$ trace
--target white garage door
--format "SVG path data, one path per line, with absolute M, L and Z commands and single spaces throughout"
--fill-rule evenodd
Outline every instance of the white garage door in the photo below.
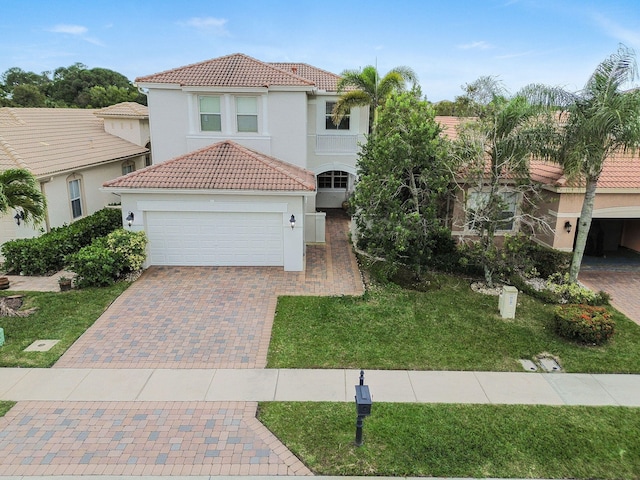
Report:
M 283 238 L 282 213 L 250 213 L 204 212 L 152 212 L 146 213 L 147 231 L 149 239 L 149 261 L 151 265 L 220 266 L 283 266 Z

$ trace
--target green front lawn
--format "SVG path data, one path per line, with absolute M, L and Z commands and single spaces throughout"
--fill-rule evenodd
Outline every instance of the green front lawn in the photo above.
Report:
M 0 317 L 0 327 L 4 328 L 5 344 L 0 349 L 0 367 L 51 367 L 58 359 L 86 329 L 90 327 L 111 303 L 131 284 L 127 282 L 120 282 L 110 287 L 98 288 L 88 288 L 63 292 L 0 292 L 2 296 L 21 294 L 25 296 L 25 303 L 23 309 L 36 307 L 36 312 L 26 317 Z M 24 349 L 37 340 L 61 340 L 48 352 L 24 352 Z
M 355 448 L 355 408 L 353 404 L 319 403 L 274 403 L 260 403 L 259 419 L 296 455 L 315 473 L 321 475 L 435 476 L 450 477 L 573 478 L 628 479 L 640 477 L 640 409 L 616 407 L 554 407 L 550 406 L 373 404 L 372 415 L 364 421 L 364 446 Z
M 500 319 L 497 297 L 473 292 L 465 279 L 443 275 L 436 278 L 438 286 L 427 292 L 409 291 L 396 286 L 377 287 L 363 297 L 281 297 L 278 303 L 268 358 L 268 368 L 349 368 L 382 369 L 507 371 L 523 371 L 518 359 L 531 359 L 538 354 L 547 353 L 558 357 L 565 371 L 599 373 L 640 373 L 640 327 L 618 312 L 614 312 L 617 333 L 607 345 L 600 347 L 581 346 L 556 337 L 550 327 L 554 307 L 520 293 L 515 320 Z

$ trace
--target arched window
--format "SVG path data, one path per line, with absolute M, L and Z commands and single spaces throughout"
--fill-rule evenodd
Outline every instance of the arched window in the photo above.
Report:
M 122 175 L 125 175 L 134 171 L 135 171 L 135 162 L 132 160 L 128 160 L 122 163 Z

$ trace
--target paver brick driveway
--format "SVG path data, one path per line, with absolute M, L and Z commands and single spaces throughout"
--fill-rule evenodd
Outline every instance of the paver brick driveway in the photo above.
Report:
M 258 368 L 265 366 L 270 333 L 278 294 L 311 294 L 324 295 L 361 294 L 364 286 L 347 238 L 348 218 L 327 216 L 327 244 L 307 247 L 307 271 L 298 273 L 285 272 L 280 268 L 151 268 L 121 296 L 53 367 L 84 368 Z M 310 471 L 255 418 L 257 404 L 253 402 L 34 402 L 18 403 L 0 422 L 0 475 L 311 475 Z
M 359 271 L 347 237 L 348 220 L 346 216 L 328 215 L 327 220 L 327 244 L 307 246 L 307 267 L 305 272 L 285 272 L 279 267 L 152 267 L 113 303 L 98 320 L 71 348 L 54 367 L 77 368 L 264 368 L 278 294 L 314 294 L 323 295 L 362 294 L 363 286 Z

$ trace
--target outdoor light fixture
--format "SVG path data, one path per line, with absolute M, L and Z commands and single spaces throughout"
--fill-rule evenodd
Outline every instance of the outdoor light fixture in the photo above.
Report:
M 568 221 L 566 221 L 564 225 L 564 228 L 567 233 L 570 233 L 572 229 L 572 224 Z
M 21 224 L 21 220 L 25 220 L 25 216 L 24 211 L 17 211 L 15 216 L 14 217 L 15 220 L 17 225 L 19 226 Z
M 289 221 L 292 230 L 293 229 L 294 229 L 296 221 L 295 216 L 292 214 Z
M 128 221 L 128 226 L 131 227 L 133 223 L 134 219 L 134 213 L 130 211 L 129 210 L 128 215 L 126 218 L 127 223 Z

